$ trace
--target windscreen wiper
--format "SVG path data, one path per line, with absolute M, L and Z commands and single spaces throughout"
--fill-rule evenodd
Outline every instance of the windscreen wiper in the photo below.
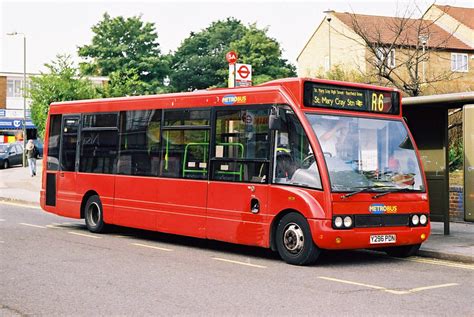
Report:
M 399 192 L 404 191 L 412 191 L 408 188 L 393 188 L 395 189 L 385 191 L 377 194 L 372 197 L 372 199 L 376 199 L 380 197 L 388 194 L 391 193 Z
M 341 196 L 342 199 L 345 199 L 354 195 L 359 194 L 357 193 L 367 192 L 371 190 L 382 188 L 394 188 L 394 186 L 384 185 L 371 185 L 373 186 L 368 186 L 362 187 L 356 191 L 350 192 Z

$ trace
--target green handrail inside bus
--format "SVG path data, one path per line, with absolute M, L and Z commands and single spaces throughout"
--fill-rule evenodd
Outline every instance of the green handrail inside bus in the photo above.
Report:
M 203 142 L 199 143 L 190 143 L 186 144 L 184 152 L 183 166 L 183 170 L 182 174 L 184 178 L 185 177 L 187 173 L 198 173 L 203 174 L 203 175 L 207 173 L 207 168 L 199 169 L 198 170 L 194 169 L 187 169 L 188 163 L 188 151 L 190 147 L 202 147 L 203 149 L 203 158 L 202 162 L 206 163 L 206 168 L 207 166 L 207 151 L 209 144 L 208 142 Z
M 188 155 L 190 147 L 203 147 L 203 162 L 207 163 L 207 151 L 209 144 L 208 142 L 195 142 L 193 143 L 189 143 L 185 146 L 183 162 L 183 169 L 182 176 L 185 177 L 189 173 L 198 173 L 203 175 L 207 174 L 207 168 L 199 169 L 191 169 L 187 168 L 188 164 L 188 159 L 189 159 Z M 239 163 L 239 171 L 217 171 L 216 174 L 227 175 L 238 175 L 241 182 L 243 178 L 243 164 Z M 237 146 L 240 150 L 240 158 L 244 158 L 244 145 L 240 143 L 232 142 L 228 142 L 226 143 L 217 143 L 216 145 L 226 146 L 230 147 L 231 146 Z

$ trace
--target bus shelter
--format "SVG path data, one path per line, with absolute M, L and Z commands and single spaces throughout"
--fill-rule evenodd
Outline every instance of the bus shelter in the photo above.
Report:
M 403 114 L 418 146 L 425 171 L 428 185 L 432 221 L 440 221 L 444 223 L 444 234 L 449 235 L 449 174 L 448 112 L 454 109 L 463 109 L 463 119 L 464 177 L 464 220 L 469 221 L 474 221 L 474 92 L 459 93 L 403 98 L 404 110 Z

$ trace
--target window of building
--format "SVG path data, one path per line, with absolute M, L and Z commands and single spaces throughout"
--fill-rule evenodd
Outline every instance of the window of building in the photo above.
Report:
M 456 53 L 451 53 L 451 70 L 455 72 L 468 72 L 468 54 Z
M 140 110 L 138 111 L 130 111 L 122 112 L 120 116 L 120 151 L 118 161 L 118 174 L 128 175 L 151 176 L 158 176 L 160 156 L 160 138 L 161 110 Z
M 395 55 L 395 50 L 382 47 L 380 47 L 376 49 L 376 53 L 377 65 L 383 65 L 389 68 L 392 68 L 396 66 Z
M 22 82 L 24 81 L 20 80 L 8 79 L 7 82 L 7 97 L 18 98 L 23 97 L 22 91 L 23 93 Z

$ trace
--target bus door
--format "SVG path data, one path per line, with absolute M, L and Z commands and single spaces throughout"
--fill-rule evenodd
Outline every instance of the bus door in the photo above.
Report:
M 269 107 L 234 108 L 227 110 L 216 110 L 215 120 L 214 137 L 211 150 L 210 180 L 208 189 L 206 234 L 209 239 L 219 240 L 251 245 L 265 245 L 268 235 L 268 207 L 270 140 L 271 135 L 268 126 Z
M 80 218 L 80 204 L 78 195 L 76 193 L 76 174 L 78 158 L 78 151 L 79 147 L 78 142 L 78 132 L 80 119 L 80 115 L 63 115 L 62 120 L 61 139 L 61 145 L 59 163 L 60 168 L 57 177 L 57 206 L 58 214 L 69 217 Z

